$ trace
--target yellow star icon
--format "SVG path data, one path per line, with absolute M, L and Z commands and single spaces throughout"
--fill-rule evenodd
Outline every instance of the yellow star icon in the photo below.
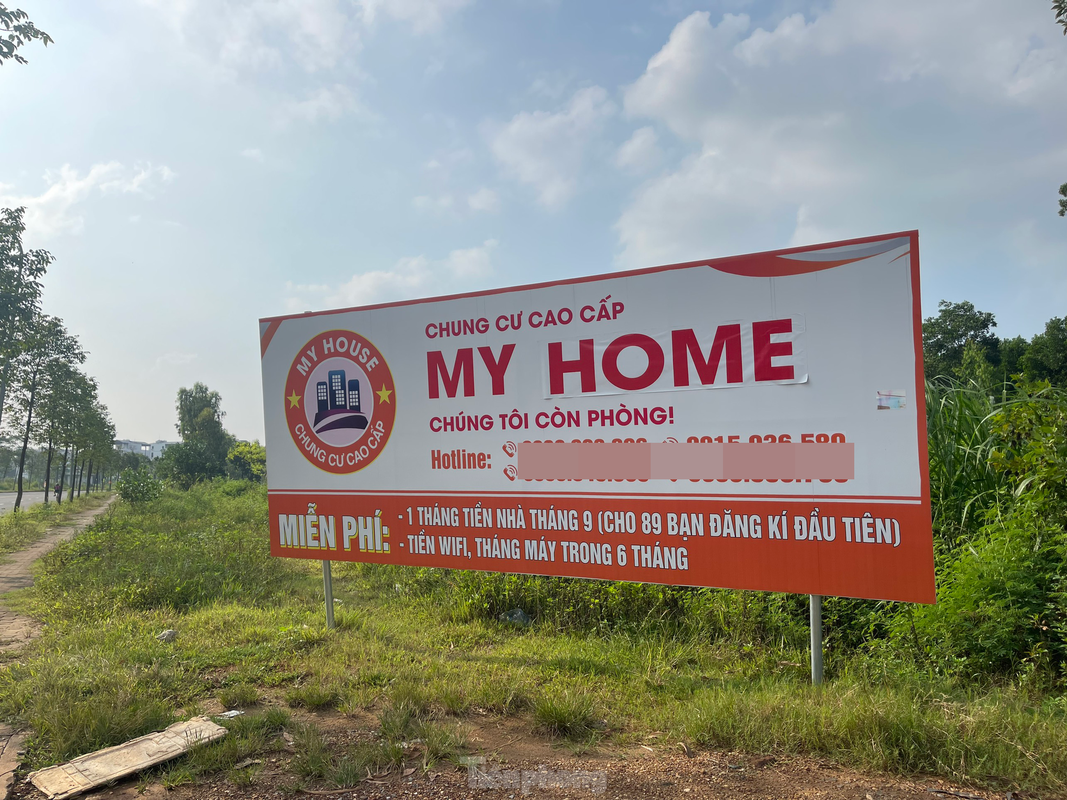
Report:
M 375 391 L 379 398 L 380 402 L 385 403 L 390 403 L 390 397 L 392 393 L 392 390 L 388 390 L 383 384 L 382 390 Z
M 293 394 L 287 398 L 290 404 L 290 408 L 299 408 L 301 397 L 296 394 L 294 389 Z

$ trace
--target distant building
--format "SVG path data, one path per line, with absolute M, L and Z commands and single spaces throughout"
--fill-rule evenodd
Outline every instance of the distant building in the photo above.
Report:
M 115 440 L 115 447 L 121 452 L 129 452 L 138 454 L 154 460 L 162 456 L 166 449 L 170 446 L 177 443 L 163 440 L 157 440 L 153 443 L 149 443 L 132 440 Z
M 162 456 L 166 449 L 172 445 L 177 444 L 177 442 L 174 442 L 162 440 L 157 440 L 148 446 L 149 450 L 148 457 L 153 460 L 154 460 Z
M 124 453 L 127 452 L 148 456 L 148 450 L 149 446 L 147 443 L 133 440 L 115 440 L 115 448 Z

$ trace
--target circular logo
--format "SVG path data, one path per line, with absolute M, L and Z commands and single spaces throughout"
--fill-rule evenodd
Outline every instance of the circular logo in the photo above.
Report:
M 393 429 L 396 405 L 395 386 L 391 372 L 380 351 L 363 336 L 348 330 L 331 330 L 315 336 L 296 354 L 286 380 L 284 404 L 288 428 L 296 446 L 315 467 L 336 474 L 350 474 L 368 466 L 383 450 Z

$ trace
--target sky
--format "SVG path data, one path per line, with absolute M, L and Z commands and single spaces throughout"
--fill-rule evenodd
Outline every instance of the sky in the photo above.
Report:
M 725 2 L 569 0 L 18 0 L 55 45 L 23 48 L 29 64 L 0 66 L 0 207 L 27 206 L 27 243 L 53 252 L 43 304 L 81 338 L 121 439 L 176 439 L 176 390 L 200 380 L 221 394 L 226 427 L 239 438 L 263 440 L 258 318 L 511 285 L 919 229 L 924 315 L 935 314 L 939 300 L 966 301 L 995 314 L 1001 337 L 1038 334 L 1050 317 L 1067 315 L 1067 219 L 1057 216 L 1057 187 L 1067 180 L 1067 41 L 1046 0 L 947 2 L 942 0 Z

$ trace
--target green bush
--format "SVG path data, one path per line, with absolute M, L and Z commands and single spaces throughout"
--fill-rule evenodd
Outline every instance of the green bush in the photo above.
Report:
M 913 639 L 924 652 L 923 657 L 943 667 L 964 670 L 968 675 L 980 678 L 1038 668 L 1047 680 L 1056 680 L 1067 666 L 1067 395 L 1044 384 L 1021 384 L 1019 394 L 990 417 L 991 442 L 989 462 L 1006 484 L 996 495 L 996 503 L 985 514 L 986 524 L 942 564 L 937 606 L 920 608 L 894 621 L 895 638 L 903 643 Z
M 202 442 L 194 440 L 168 446 L 157 463 L 157 471 L 167 482 L 184 489 L 188 489 L 197 483 L 225 475 L 225 455 L 221 456 L 210 447 Z
M 122 472 L 117 482 L 117 490 L 122 500 L 131 505 L 139 507 L 158 499 L 162 493 L 163 485 L 146 468 L 142 467 L 137 469 L 127 469 Z

